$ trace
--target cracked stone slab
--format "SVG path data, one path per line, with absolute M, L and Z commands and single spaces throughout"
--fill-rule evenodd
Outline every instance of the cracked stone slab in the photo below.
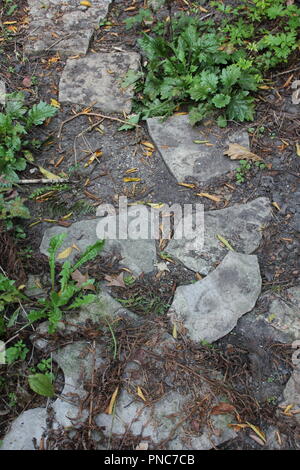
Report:
M 98 53 L 90 54 L 84 58 L 72 59 L 68 59 L 60 80 L 59 87 L 59 101 L 62 103 L 70 103 L 86 105 L 93 104 L 94 107 L 99 108 L 105 112 L 114 113 L 130 113 L 132 104 L 131 101 L 134 93 L 133 86 L 122 88 L 122 82 L 128 70 L 138 71 L 140 64 L 140 57 L 138 53 L 132 52 L 117 52 L 113 53 Z
M 46 0 L 42 2 L 39 0 L 28 0 L 30 18 L 30 22 L 27 40 L 25 46 L 25 52 L 32 55 L 50 51 L 65 55 L 69 55 L 86 54 L 92 36 L 94 31 L 98 26 L 101 19 L 106 17 L 111 0 L 93 0 L 90 7 L 81 6 L 79 1 L 75 0 L 68 0 L 68 2 L 63 2 L 59 0 Z
M 6 85 L 4 81 L 0 80 L 0 104 L 1 106 L 5 106 L 6 100 Z
M 93 368 L 97 369 L 99 373 L 107 367 L 107 360 L 105 360 L 105 352 L 103 346 L 97 344 L 93 353 L 89 342 L 79 341 L 68 345 L 63 348 L 58 350 L 53 353 L 53 360 L 62 368 L 64 375 L 64 387 L 60 397 L 53 403 L 53 409 L 55 412 L 55 418 L 58 424 L 65 427 L 76 425 L 76 418 L 80 422 L 88 416 L 88 410 L 80 410 L 80 400 L 84 399 L 88 392 L 84 388 L 84 383 L 91 380 Z
M 169 370 L 165 375 L 165 383 L 169 389 L 161 399 L 147 405 L 141 400 L 137 400 L 135 395 L 129 391 L 128 386 L 132 391 L 140 387 L 147 389 L 148 372 L 147 361 L 143 365 L 143 358 L 149 358 L 149 352 L 155 352 L 155 364 L 151 363 L 151 370 L 159 371 L 163 366 L 160 357 L 164 357 L 164 353 L 176 348 L 176 342 L 170 335 L 163 333 L 148 345 L 142 348 L 127 366 L 124 372 L 123 381 L 124 387 L 117 399 L 114 416 L 102 413 L 95 418 L 97 425 L 101 427 L 105 435 L 123 435 L 129 432 L 143 440 L 149 442 L 149 447 L 153 449 L 159 448 L 177 450 L 207 450 L 236 437 L 236 433 L 227 425 L 235 419 L 230 415 L 215 415 L 210 417 L 212 426 L 203 425 L 200 432 L 192 431 L 189 422 L 189 411 L 194 398 L 189 390 L 179 389 L 175 382 L 173 384 L 173 377 L 177 372 Z M 197 390 L 197 400 L 201 401 L 201 397 L 212 395 L 215 399 L 211 406 L 218 404 L 218 399 L 205 382 Z M 186 420 L 182 418 L 186 415 Z
M 172 321 L 183 329 L 193 341 L 198 342 L 204 340 L 211 343 L 228 334 L 235 326 L 242 315 L 252 310 L 261 291 L 262 283 L 257 256 L 253 255 L 248 255 L 230 251 L 217 268 L 204 279 L 190 285 L 179 286 L 176 290 L 173 302 L 168 313 Z
M 300 425 L 300 364 L 298 363 L 295 368 L 290 378 L 287 383 L 283 393 L 283 400 L 279 406 L 284 409 L 289 405 L 293 405 L 291 412 L 296 414 L 294 416 L 298 424 Z M 299 360 L 299 354 L 298 356 L 298 362 Z
M 126 239 L 124 240 L 106 240 L 103 253 L 119 252 L 122 257 L 120 265 L 130 269 L 134 275 L 139 276 L 142 272 L 146 273 L 151 272 L 155 269 L 156 255 L 156 251 L 155 240 L 146 240 L 140 239 L 136 240 Z M 40 247 L 40 252 L 48 256 L 48 251 L 50 240 L 53 236 L 62 233 L 66 233 L 67 237 L 59 251 L 63 251 L 66 248 L 75 244 L 80 250 L 82 254 L 89 245 L 95 244 L 98 239 L 96 230 L 98 223 L 101 218 L 84 220 L 74 223 L 68 228 L 56 226 L 46 229 Z M 73 262 L 78 251 L 74 250 L 67 259 Z
M 249 148 L 249 138 L 247 132 L 237 132 L 227 135 L 219 128 L 208 129 L 204 126 L 198 126 L 192 127 L 189 121 L 188 115 L 174 115 L 165 121 L 161 122 L 161 118 L 151 118 L 147 119 L 147 124 L 150 135 L 170 171 L 178 182 L 183 182 L 186 178 L 191 177 L 203 182 L 207 181 L 215 177 L 219 177 L 230 171 L 234 170 L 239 166 L 239 162 L 231 160 L 223 154 L 229 143 L 236 143 Z M 208 146 L 194 143 L 194 140 L 205 140 L 214 145 Z
M 168 244 L 166 251 L 173 257 L 179 260 L 188 268 L 204 275 L 206 275 L 211 271 L 215 264 L 223 259 L 227 252 L 227 248 L 223 246 L 217 236 L 220 235 L 228 241 L 234 250 L 242 253 L 251 254 L 258 248 L 262 238 L 262 230 L 271 218 L 272 211 L 270 202 L 268 198 L 261 197 L 245 204 L 237 204 L 221 210 L 208 211 L 204 213 L 204 243 L 201 252 L 197 247 L 201 246 L 200 237 L 202 236 L 200 231 L 191 239 L 172 239 Z
M 273 327 L 282 332 L 289 335 L 292 340 L 300 340 L 300 286 L 296 286 L 286 290 L 285 292 L 280 294 L 280 297 L 275 294 L 275 298 L 271 302 L 268 311 L 268 318 L 270 319 L 270 323 Z
M 33 408 L 35 409 L 30 409 L 20 414 L 12 424 L 11 428 L 4 438 L 0 447 L 0 450 L 35 450 L 33 439 L 36 439 L 37 443 L 39 443 L 42 436 L 47 427 L 46 424 L 47 412 L 46 408 Z
M 55 416 L 53 427 L 56 428 L 60 426 L 65 427 L 76 426 L 76 419 L 79 426 L 88 415 L 88 409 L 81 409 L 80 402 L 84 399 L 88 392 L 84 389 L 84 382 L 90 382 L 94 368 L 100 373 L 108 366 L 104 347 L 98 344 L 93 352 L 89 341 L 79 341 L 68 345 L 52 353 L 53 359 L 60 367 L 64 374 L 64 387 L 61 394 L 52 405 Z M 47 429 L 47 408 L 36 408 L 25 411 L 14 421 L 10 430 L 4 438 L 1 450 L 34 450 L 33 438 L 35 438 L 38 446 L 43 434 Z

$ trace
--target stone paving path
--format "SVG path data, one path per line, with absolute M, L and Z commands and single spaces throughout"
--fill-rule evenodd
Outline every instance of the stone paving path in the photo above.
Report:
M 196 253 L 197 235 L 191 240 L 171 240 L 165 250 L 188 268 L 207 276 L 195 283 L 178 287 L 168 314 L 171 323 L 197 343 L 202 340 L 213 342 L 229 333 L 235 326 L 239 318 L 253 309 L 261 291 L 261 280 L 258 259 L 254 253 L 261 241 L 263 229 L 271 218 L 271 205 L 267 198 L 259 198 L 244 204 L 234 205 L 220 210 L 210 211 L 205 214 L 205 243 L 201 254 Z M 96 54 L 87 51 L 94 30 L 107 13 L 110 0 L 93 0 L 91 8 L 79 6 L 77 0 L 62 2 L 58 0 L 29 0 L 31 20 L 26 48 L 27 54 L 36 54 L 50 51 L 77 57 L 68 59 L 59 84 L 59 101 L 96 107 L 105 112 L 130 113 L 131 107 L 132 89 L 122 89 L 122 81 L 128 69 L 137 70 L 140 65 L 139 54 L 130 52 Z M 143 386 L 143 361 L 134 359 L 126 367 L 123 378 L 123 388 L 117 400 L 115 416 L 103 413 L 97 416 L 96 421 L 106 435 L 121 435 L 128 431 L 144 440 L 154 449 L 164 441 L 166 449 L 209 449 L 235 437 L 236 433 L 226 425 L 235 419 L 230 414 L 213 416 L 211 428 L 205 427 L 199 432 L 192 432 L 181 422 L 188 404 L 192 399 L 190 391 L 172 386 L 174 378 L 170 371 L 166 377 L 170 392 L 149 407 L 142 401 L 133 400 L 132 389 Z M 191 128 L 185 116 L 174 116 L 162 124 L 158 118 L 147 119 L 149 133 L 167 167 L 178 182 L 183 182 L 187 176 L 204 182 L 236 169 L 237 163 L 224 157 L 223 152 L 226 144 L 233 142 L 249 147 L 248 134 L 243 132 L 224 136 L 219 129 Z M 70 426 L 79 413 L 78 405 L 65 398 L 75 390 L 80 398 L 84 398 L 83 378 L 90 381 L 93 362 L 91 352 L 86 353 L 88 343 L 80 341 L 66 346 L 52 356 L 64 373 L 65 385 L 61 395 L 52 405 L 55 414 L 56 426 Z M 117 248 L 122 258 L 121 265 L 131 270 L 134 276 L 157 270 L 156 246 L 153 240 L 129 240 L 108 241 L 105 249 L 108 253 Z M 33 449 L 33 437 L 39 442 L 46 428 L 47 408 L 27 410 L 17 418 L 3 442 L 2 449 Z M 87 320 L 98 321 L 99 312 L 111 319 L 118 317 L 137 325 L 146 322 L 125 309 L 102 288 L 97 301 L 70 318 L 74 328 Z M 81 251 L 97 240 L 96 229 L 98 219 L 77 222 L 68 227 L 52 227 L 46 230 L 40 247 L 41 253 L 48 254 L 49 241 L 54 234 L 65 232 L 67 236 L 63 248 L 75 244 Z M 300 307 L 300 287 L 287 291 L 290 302 L 274 298 L 269 311 L 279 319 L 274 326 L 288 333 L 288 338 L 300 339 L 300 328 L 297 313 Z M 143 351 L 157 354 L 151 366 L 158 370 L 162 368 L 161 358 L 166 354 L 176 350 L 176 340 L 168 333 L 162 331 Z M 284 392 L 284 404 L 293 403 L 300 408 L 300 373 L 297 367 Z M 47 350 L 48 341 L 43 335 L 47 330 L 47 322 L 39 326 L 32 340 L 38 349 Z M 108 366 L 102 346 L 98 345 L 94 353 L 99 374 Z M 206 382 L 199 385 L 199 397 L 214 396 L 212 404 L 217 404 L 221 397 L 217 397 Z M 218 233 L 227 239 L 235 251 L 228 250 L 217 238 Z M 199 146 L 194 141 L 200 138 L 209 140 L 214 146 Z M 89 414 L 83 409 L 81 419 Z M 62 324 L 60 328 L 67 332 L 67 327 Z

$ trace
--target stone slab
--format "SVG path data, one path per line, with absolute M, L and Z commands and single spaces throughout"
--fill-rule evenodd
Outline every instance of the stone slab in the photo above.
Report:
M 28 37 L 25 46 L 25 52 L 31 55 L 50 51 L 65 55 L 69 55 L 86 54 L 94 29 L 98 27 L 100 20 L 104 18 L 107 14 L 111 0 L 93 0 L 90 7 L 81 6 L 79 1 L 75 0 L 68 0 L 68 2 L 62 2 L 59 0 L 46 0 L 42 2 L 39 0 L 28 0 L 30 19 Z
M 278 297 L 271 301 L 268 311 L 268 316 L 271 320 L 271 325 L 282 332 L 289 335 L 292 340 L 300 340 L 300 286 L 295 286 L 281 293 Z
M 47 414 L 46 408 L 33 408 L 35 409 L 30 409 L 20 414 L 12 424 L 11 428 L 4 438 L 0 447 L 0 450 L 9 450 L 13 451 L 18 450 L 35 450 L 33 439 L 36 439 L 38 446 L 43 433 L 47 428 L 46 424 Z
M 4 81 L 0 80 L 0 106 L 4 106 L 6 102 L 6 85 Z
M 147 124 L 150 135 L 170 171 L 178 182 L 183 182 L 186 178 L 191 177 L 195 178 L 200 181 L 205 182 L 215 177 L 219 177 L 235 169 L 239 166 L 239 162 L 231 160 L 223 154 L 229 142 L 236 143 L 249 148 L 249 140 L 247 132 L 237 132 L 227 135 L 219 128 L 215 128 L 209 129 L 204 126 L 198 126 L 192 127 L 189 121 L 188 115 L 175 115 L 162 122 L 160 118 L 151 118 L 147 119 Z M 207 146 L 204 144 L 196 144 L 194 140 L 208 140 L 214 146 Z
M 156 254 L 155 240 L 134 240 L 126 239 L 124 240 L 106 240 L 103 253 L 111 253 L 115 251 L 119 252 L 122 257 L 120 265 L 130 269 L 134 275 L 140 275 L 142 272 L 147 273 L 155 270 Z M 66 233 L 67 237 L 62 246 L 59 252 L 75 244 L 82 252 L 90 245 L 94 244 L 98 239 L 96 231 L 98 223 L 100 219 L 95 219 L 83 220 L 73 224 L 68 228 L 56 226 L 46 229 L 40 246 L 40 250 L 43 254 L 48 255 L 49 242 L 52 237 L 60 233 Z M 77 253 L 75 249 L 67 259 L 73 261 Z
M 286 385 L 285 389 L 283 393 L 283 399 L 280 404 L 280 408 L 285 409 L 289 405 L 293 405 L 291 412 L 296 414 L 294 416 L 299 426 L 300 424 L 300 364 L 298 363 Z M 299 353 L 298 355 L 298 362 L 299 360 Z
M 258 261 L 256 256 L 243 254 L 230 251 L 216 269 L 204 279 L 190 285 L 179 286 L 176 290 L 173 302 L 168 313 L 171 319 L 172 323 L 176 322 L 177 326 L 182 328 L 193 341 L 198 342 L 204 340 L 211 343 L 228 334 L 235 326 L 239 318 L 254 307 L 261 290 L 261 279 Z
M 128 70 L 137 71 L 140 66 L 140 55 L 134 52 L 115 52 L 113 53 L 94 53 L 82 58 L 68 60 L 61 76 L 59 87 L 59 101 L 62 103 L 72 103 L 86 105 L 91 105 L 105 112 L 112 113 L 130 113 L 131 109 L 131 100 L 134 94 L 132 85 L 126 88 L 122 88 L 122 82 Z
M 169 242 L 166 251 L 173 257 L 179 260 L 188 268 L 206 276 L 213 268 L 215 264 L 223 259 L 228 250 L 223 245 L 217 237 L 219 235 L 226 239 L 235 250 L 242 253 L 251 254 L 258 248 L 262 238 L 262 230 L 267 224 L 271 217 L 272 211 L 269 199 L 261 197 L 254 200 L 246 204 L 237 204 L 221 210 L 208 211 L 204 213 L 204 243 L 200 252 L 197 248 L 200 243 L 201 231 L 197 232 L 193 238 L 189 239 L 185 238 L 176 240 L 174 239 Z
M 220 415 L 210 416 L 211 428 L 204 423 L 200 431 L 196 432 L 192 430 L 189 422 L 188 409 L 190 409 L 195 398 L 185 386 L 179 387 L 175 377 L 177 373 L 170 369 L 164 371 L 166 392 L 161 399 L 146 404 L 128 390 L 136 390 L 138 386 L 145 390 L 149 389 L 148 380 L 153 380 L 152 373 L 159 375 L 164 364 L 159 358 L 164 356 L 167 351 L 171 355 L 176 349 L 176 342 L 172 336 L 163 332 L 151 340 L 151 346 L 145 345 L 125 368 L 123 379 L 123 389 L 117 399 L 114 416 L 102 413 L 97 416 L 95 420 L 98 426 L 102 428 L 105 435 L 123 435 L 129 432 L 136 436 L 139 436 L 140 440 L 148 442 L 150 449 L 191 450 L 208 450 L 228 440 L 235 438 L 237 434 L 227 425 L 235 420 L 232 415 Z M 212 398 L 212 408 L 219 399 L 204 380 L 195 393 L 197 394 L 197 401 L 201 401 L 201 397 Z M 151 368 L 146 360 L 152 357 Z M 187 415 L 186 420 L 182 419 Z

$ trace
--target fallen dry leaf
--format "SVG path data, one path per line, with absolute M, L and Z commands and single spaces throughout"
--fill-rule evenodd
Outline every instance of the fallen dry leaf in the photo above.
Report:
M 77 287 L 82 287 L 84 283 L 86 283 L 89 279 L 88 275 L 87 273 L 83 275 L 77 268 L 71 275 L 72 279 L 77 282 L 76 283 Z M 93 284 L 89 284 L 89 285 L 83 287 L 84 290 L 90 290 L 95 291 L 95 287 Z
M 263 159 L 257 155 L 253 153 L 248 149 L 247 148 L 236 143 L 230 143 L 228 148 L 224 153 L 224 154 L 229 156 L 231 160 L 243 160 L 241 159 L 256 161 L 263 161 Z
M 110 416 L 113 412 L 114 405 L 116 400 L 119 388 L 119 386 L 117 386 L 111 398 L 109 405 L 105 411 L 106 414 L 110 414 Z
M 32 84 L 32 82 L 31 77 L 26 76 L 22 81 L 22 85 L 26 87 L 30 87 Z
M 56 258 L 57 260 L 64 259 L 68 257 L 69 257 L 73 250 L 73 247 L 72 246 L 67 248 L 66 249 L 59 253 L 57 257 Z
M 146 401 L 146 399 L 140 387 L 138 385 L 137 390 L 137 395 L 144 401 Z
M 228 403 L 224 402 L 220 402 L 219 404 L 213 407 L 210 414 L 214 415 L 225 414 L 235 412 L 235 407 L 232 405 Z
M 198 196 L 207 198 L 215 202 L 220 202 L 221 200 L 221 198 L 217 196 L 202 192 L 200 193 L 195 194 Z
M 107 284 L 105 284 L 109 287 L 114 286 L 119 287 L 126 288 L 126 286 L 123 279 L 124 274 L 122 271 L 118 276 L 114 277 L 109 275 L 105 275 L 105 279 L 110 282 Z
M 136 446 L 135 450 L 148 450 L 148 446 L 149 446 L 148 442 L 143 441 L 141 442 Z

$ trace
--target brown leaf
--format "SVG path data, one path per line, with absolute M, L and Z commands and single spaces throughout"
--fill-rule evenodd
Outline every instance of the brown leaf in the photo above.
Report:
M 29 87 L 33 84 L 32 83 L 31 77 L 26 76 L 22 81 L 22 84 L 23 86 L 28 88 Z
M 219 404 L 213 407 L 210 414 L 214 415 L 225 414 L 235 412 L 235 407 L 232 405 L 226 402 L 220 402 Z
M 236 143 L 230 143 L 228 148 L 224 153 L 224 154 L 229 156 L 231 160 L 240 160 L 242 159 L 256 161 L 262 161 L 263 159 L 257 155 L 253 153 L 248 149 L 247 148 Z
M 109 287 L 114 286 L 119 287 L 126 288 L 126 286 L 123 279 L 124 274 L 122 271 L 118 276 L 114 277 L 109 275 L 105 275 L 105 279 L 110 282 L 106 285 Z
M 88 274 L 87 273 L 83 275 L 77 268 L 71 275 L 72 279 L 77 282 L 77 287 L 80 287 L 89 280 Z M 90 290 L 95 291 L 95 286 L 91 284 L 90 285 L 84 286 L 83 289 L 86 290 Z

